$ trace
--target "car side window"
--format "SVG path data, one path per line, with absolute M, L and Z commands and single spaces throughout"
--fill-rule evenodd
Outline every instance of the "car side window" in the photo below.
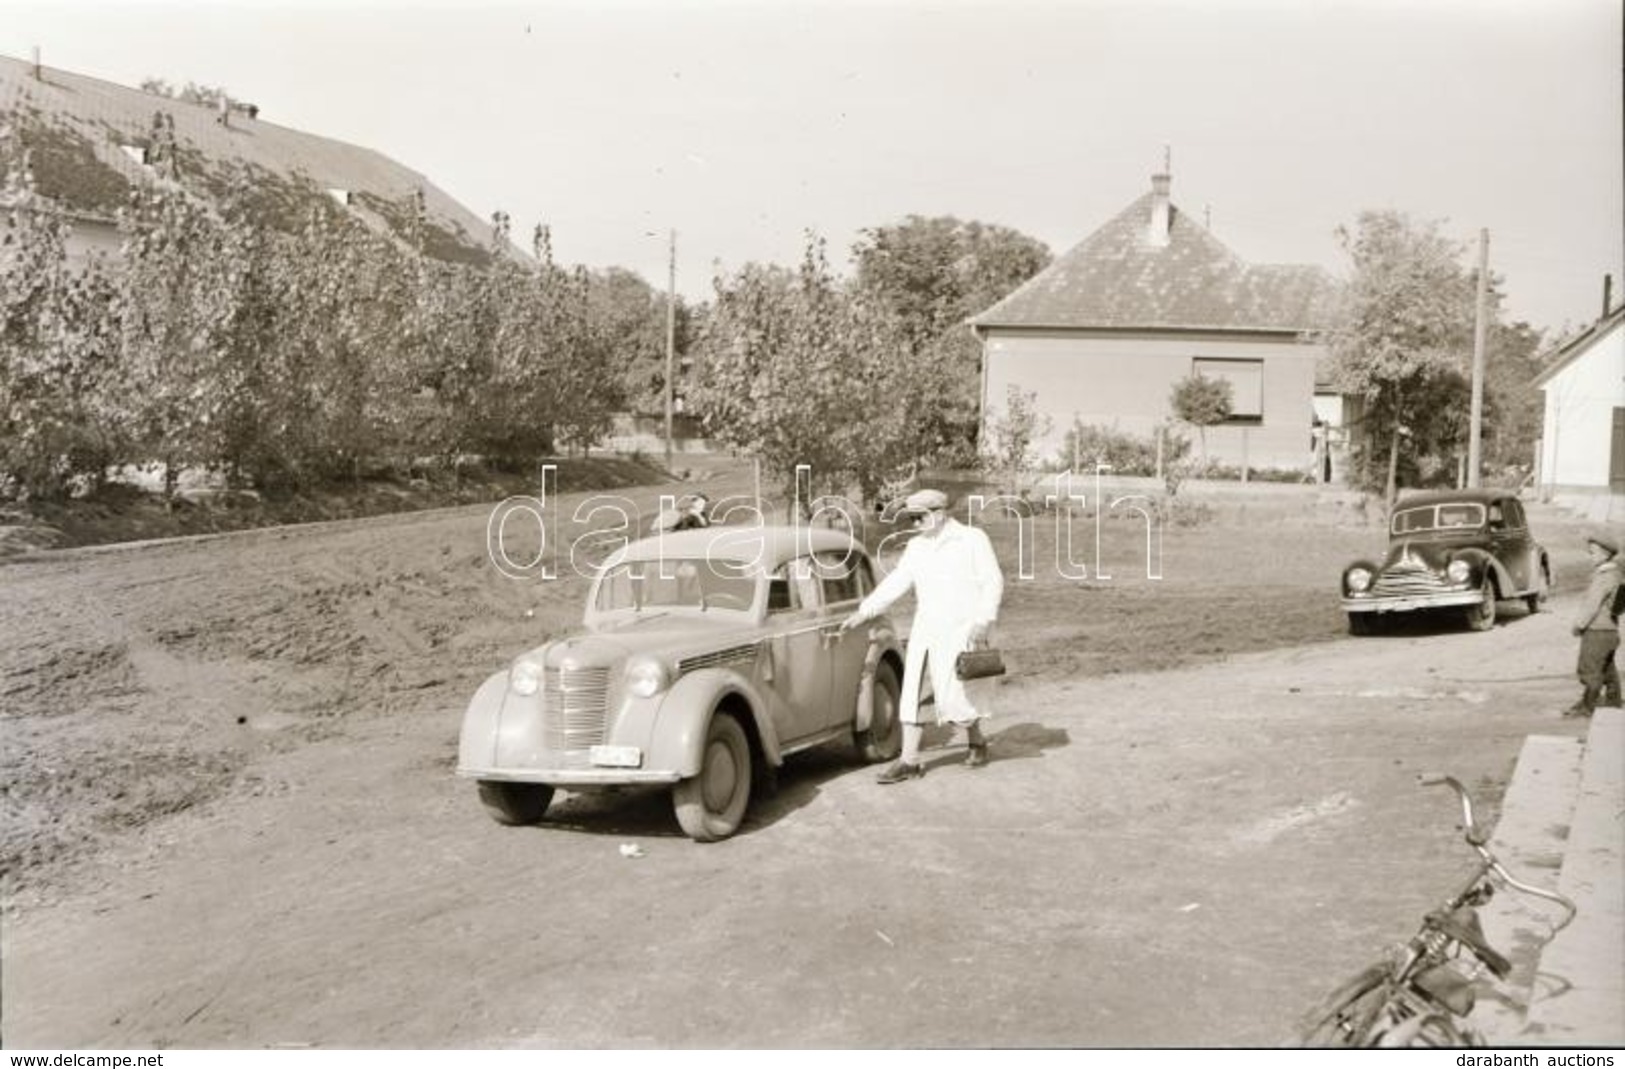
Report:
M 796 608 L 792 587 L 785 567 L 781 566 L 769 578 L 767 609 L 770 613 L 788 611 Z
M 824 603 L 830 605 L 859 599 L 863 594 L 854 555 L 826 551 L 815 554 L 814 563 L 821 583 Z
M 820 583 L 813 562 L 810 558 L 802 557 L 790 561 L 788 571 L 796 605 L 801 608 L 816 608 L 823 603 L 821 594 Z
M 1520 530 L 1526 526 L 1526 520 L 1520 502 L 1514 499 L 1510 499 L 1505 502 L 1505 519 L 1506 525 L 1509 529 Z

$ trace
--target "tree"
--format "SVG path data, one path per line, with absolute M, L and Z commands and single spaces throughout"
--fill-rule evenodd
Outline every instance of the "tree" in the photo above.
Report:
M 989 423 L 990 451 L 996 466 L 1006 472 L 1011 492 L 1019 489 L 1022 474 L 1029 464 L 1034 440 L 1048 433 L 1052 422 L 1038 410 L 1036 392 L 1022 390 L 1014 383 L 1008 385 L 1005 408 Z
M 910 348 L 902 323 L 887 307 L 860 289 L 841 285 L 831 274 L 822 240 L 810 234 L 799 271 L 753 264 L 716 283 L 716 298 L 698 346 L 699 361 L 692 399 L 714 437 L 760 456 L 769 471 L 790 483 L 796 464 L 810 464 L 822 492 L 837 490 L 846 482 L 856 483 L 861 498 L 870 502 L 883 485 L 939 447 L 927 420 L 945 388 L 944 370 Z
M 853 250 L 858 287 L 898 318 L 910 351 L 944 368 L 950 389 L 922 414 L 928 432 L 947 448 L 955 447 L 966 458 L 973 454 L 980 406 L 981 349 L 966 323 L 1047 266 L 1051 258 L 1046 245 L 1009 228 L 953 218 L 910 215 L 902 223 L 863 230 Z
M 1443 445 L 1460 441 L 1467 383 L 1464 372 L 1470 352 L 1475 294 L 1474 276 L 1460 266 L 1465 246 L 1440 234 L 1438 223 L 1418 223 L 1398 211 L 1361 212 L 1353 231 L 1340 227 L 1336 236 L 1353 261 L 1353 275 L 1338 324 L 1328 333 L 1335 377 L 1341 389 L 1364 400 L 1364 437 L 1376 447 L 1356 456 L 1360 480 L 1367 486 L 1384 485 L 1385 500 L 1391 505 L 1397 493 L 1401 445 L 1404 440 L 1414 460 L 1434 454 Z M 1386 453 L 1385 468 L 1378 469 L 1378 457 Z
M 99 483 L 113 452 L 118 420 L 110 407 L 119 395 L 108 384 L 116 354 L 109 315 L 109 278 L 99 258 L 90 259 L 81 270 L 71 269 L 66 254 L 67 223 L 36 193 L 28 158 L 13 127 L 0 124 L 0 493 L 23 497 L 62 497 L 75 475 L 88 475 Z
M 1194 371 L 1190 375 L 1175 383 L 1170 396 L 1170 405 L 1175 416 L 1198 429 L 1201 446 L 1201 457 L 1204 467 L 1208 459 L 1205 435 L 1207 427 L 1223 423 L 1233 412 L 1233 391 L 1231 383 L 1223 379 L 1211 378 Z

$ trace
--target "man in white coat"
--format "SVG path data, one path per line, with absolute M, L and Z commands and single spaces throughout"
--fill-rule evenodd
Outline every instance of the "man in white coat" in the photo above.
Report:
M 987 745 L 978 722 L 983 715 L 971 703 L 955 670 L 957 654 L 985 641 L 998 612 L 1003 590 L 1003 577 L 989 539 L 981 530 L 959 523 L 947 514 L 947 496 L 936 490 L 920 490 L 905 500 L 905 512 L 914 515 L 920 532 L 906 546 L 898 564 L 843 623 L 843 629 L 853 628 L 876 616 L 912 588 L 917 602 L 908 644 L 900 704 L 903 738 L 901 757 L 877 778 L 882 785 L 896 783 L 925 774 L 919 755 L 925 724 L 919 702 L 924 672 L 929 669 L 935 703 L 935 719 L 965 727 L 968 737 L 967 767 L 976 768 L 987 764 Z

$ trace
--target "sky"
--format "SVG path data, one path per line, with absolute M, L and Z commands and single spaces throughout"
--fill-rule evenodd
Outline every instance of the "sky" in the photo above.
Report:
M 1349 265 L 1335 235 L 1367 209 L 1398 209 L 1462 242 L 1468 266 L 1487 230 L 1491 271 L 1502 277 L 1508 318 L 1556 331 L 1586 325 L 1601 313 L 1604 274 L 1625 294 L 1625 117 L 1622 113 L 1622 20 L 1620 0 L 877 0 L 680 0 L 391 4 L 373 0 L 326 3 L 231 0 L 207 4 L 0 1 L 0 52 L 133 86 L 148 76 L 222 87 L 270 121 L 376 149 L 419 171 L 482 218 L 504 209 L 519 236 L 546 222 L 560 262 L 629 268 L 664 289 L 670 231 L 676 230 L 678 291 L 696 301 L 749 262 L 798 264 L 809 230 L 825 240 L 838 268 L 864 229 L 937 214 L 1011 227 L 1063 254 L 1149 188 L 1151 175 L 1171 161 L 1172 201 L 1249 263 L 1315 263 L 1344 276 Z

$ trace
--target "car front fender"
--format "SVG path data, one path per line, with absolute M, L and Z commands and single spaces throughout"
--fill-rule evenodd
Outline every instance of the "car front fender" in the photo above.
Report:
M 499 744 L 498 730 L 508 685 L 508 671 L 493 673 L 477 690 L 464 713 L 460 731 L 458 767 L 462 769 L 490 768 L 496 764 Z
M 1494 555 L 1483 550 L 1475 548 L 1466 548 L 1452 553 L 1452 559 L 1468 560 L 1473 569 L 1473 579 L 1480 584 L 1486 575 L 1492 576 L 1498 598 L 1504 599 L 1514 596 L 1517 592 L 1517 585 L 1510 573 Z
M 763 758 L 773 767 L 783 763 L 780 745 L 763 697 L 745 676 L 724 668 L 707 668 L 685 674 L 662 696 L 652 730 L 649 753 L 644 767 L 670 769 L 685 777 L 698 774 L 702 766 L 707 729 L 714 712 L 723 704 L 743 705 L 751 722 L 741 725 L 759 742 Z

